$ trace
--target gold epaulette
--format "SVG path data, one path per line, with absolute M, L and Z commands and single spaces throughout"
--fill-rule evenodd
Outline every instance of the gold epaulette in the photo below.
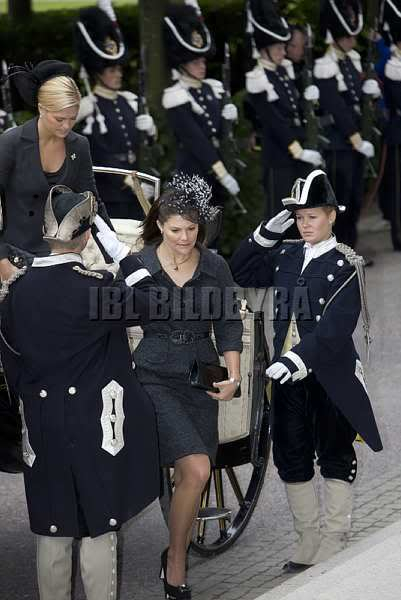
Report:
M 343 243 L 339 243 L 336 245 L 336 249 L 343 254 L 348 262 L 353 266 L 359 265 L 364 266 L 364 258 L 356 253 L 354 249 L 347 245 Z
M 75 271 L 80 274 L 89 277 L 93 277 L 98 279 L 102 279 L 104 278 L 103 274 L 98 272 L 94 271 L 87 270 L 82 268 L 77 265 L 76 265 L 72 267 L 74 271 Z

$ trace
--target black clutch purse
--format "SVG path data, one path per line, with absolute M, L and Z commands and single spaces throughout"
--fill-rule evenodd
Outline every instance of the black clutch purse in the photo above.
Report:
M 189 384 L 193 387 L 207 391 L 219 392 L 213 385 L 214 382 L 224 381 L 229 379 L 227 368 L 219 365 L 207 363 L 195 359 L 191 366 L 189 376 Z M 239 385 L 233 397 L 241 397 L 241 389 Z

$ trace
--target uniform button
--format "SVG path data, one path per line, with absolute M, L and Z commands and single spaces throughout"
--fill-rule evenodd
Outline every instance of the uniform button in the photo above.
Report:
M 111 445 L 114 446 L 117 444 L 117 439 L 112 439 L 111 441 Z
M 280 253 L 281 254 L 285 254 L 286 250 L 287 249 L 282 249 Z
M 312 369 L 310 367 L 308 370 L 308 373 L 312 373 Z
M 72 386 L 68 389 L 68 393 L 71 395 L 75 395 L 77 390 L 76 389 L 74 386 Z
M 123 132 L 125 133 L 123 134 L 125 138 L 128 138 L 128 133 L 127 132 Z
M 128 141 L 126 142 L 128 147 L 131 147 L 132 146 L 132 142 L 130 141 Z
M 205 100 L 204 99 L 203 95 L 201 95 L 199 97 L 200 102 L 201 101 Z M 201 94 L 201 92 L 197 92 L 200 93 Z
M 333 281 L 334 279 L 334 275 L 332 274 L 328 274 L 327 277 L 328 281 Z
M 13 261 L 16 265 L 19 261 L 20 259 L 17 255 L 16 257 L 14 257 Z
M 351 474 L 348 478 L 349 481 L 353 481 L 354 478 Z
M 210 114 L 207 112 L 205 112 L 205 116 L 208 117 L 210 117 Z
M 318 323 L 321 319 L 321 315 L 316 315 L 316 320 Z
M 122 124 L 121 127 L 122 129 L 126 129 L 126 128 L 125 124 Z
M 209 120 L 207 121 L 208 125 L 212 125 L 213 124 L 211 120 Z
M 278 265 L 275 267 L 275 271 L 278 272 L 280 268 Z
M 357 460 L 353 460 L 352 463 L 352 465 L 356 465 L 357 464 Z
M 115 414 L 111 414 L 110 417 L 110 421 L 114 423 L 115 421 L 116 423 L 116 416 Z
M 354 470 L 353 468 L 351 471 L 352 474 L 355 474 L 356 472 L 355 468 Z
M 337 265 L 341 267 L 344 265 L 344 260 L 341 260 L 341 259 L 337 261 Z
M 306 282 L 305 278 L 301 277 L 300 276 L 297 280 L 297 285 L 302 286 L 304 286 Z
M 323 298 L 319 298 L 319 304 L 324 305 L 325 303 L 325 299 Z
M 47 391 L 43 389 L 42 389 L 39 394 L 41 398 L 46 398 L 47 396 Z
M 212 128 L 212 133 L 216 134 L 217 132 L 216 128 Z
M 118 108 L 115 109 L 117 113 L 120 113 L 120 109 Z
M 56 525 L 51 525 L 50 528 L 50 532 L 53 533 L 57 533 L 58 529 Z
M 122 116 L 118 116 L 118 120 L 121 121 L 123 120 L 123 117 Z
M 115 527 L 117 524 L 117 520 L 113 518 L 110 518 L 109 523 L 110 526 Z

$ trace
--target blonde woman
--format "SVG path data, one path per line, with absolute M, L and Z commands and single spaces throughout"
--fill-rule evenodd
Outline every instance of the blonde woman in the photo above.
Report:
M 39 63 L 32 69 L 17 67 L 11 75 L 11 80 L 16 87 L 25 104 L 31 108 L 37 108 L 39 115 L 18 127 L 5 131 L 0 137 L 0 192 L 2 199 L 3 226 L 0 236 L 0 276 L 2 280 L 10 278 L 24 256 L 49 254 L 49 247 L 42 237 L 42 228 L 45 202 L 50 188 L 55 184 L 64 184 L 76 192 L 89 190 L 97 194 L 92 169 L 92 164 L 87 139 L 71 131 L 78 113 L 81 95 L 72 77 L 71 65 L 55 60 L 47 60 Z M 104 206 L 100 202 L 99 213 L 109 222 Z

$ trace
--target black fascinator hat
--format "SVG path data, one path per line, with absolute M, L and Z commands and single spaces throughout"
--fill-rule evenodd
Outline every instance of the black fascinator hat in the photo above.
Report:
M 73 78 L 73 70 L 70 64 L 56 60 L 44 60 L 33 67 L 25 66 L 15 66 L 10 68 L 10 79 L 12 83 L 16 88 L 24 103 L 30 108 L 36 108 L 37 102 L 38 91 L 42 84 L 51 79 L 58 76 L 65 76 Z

